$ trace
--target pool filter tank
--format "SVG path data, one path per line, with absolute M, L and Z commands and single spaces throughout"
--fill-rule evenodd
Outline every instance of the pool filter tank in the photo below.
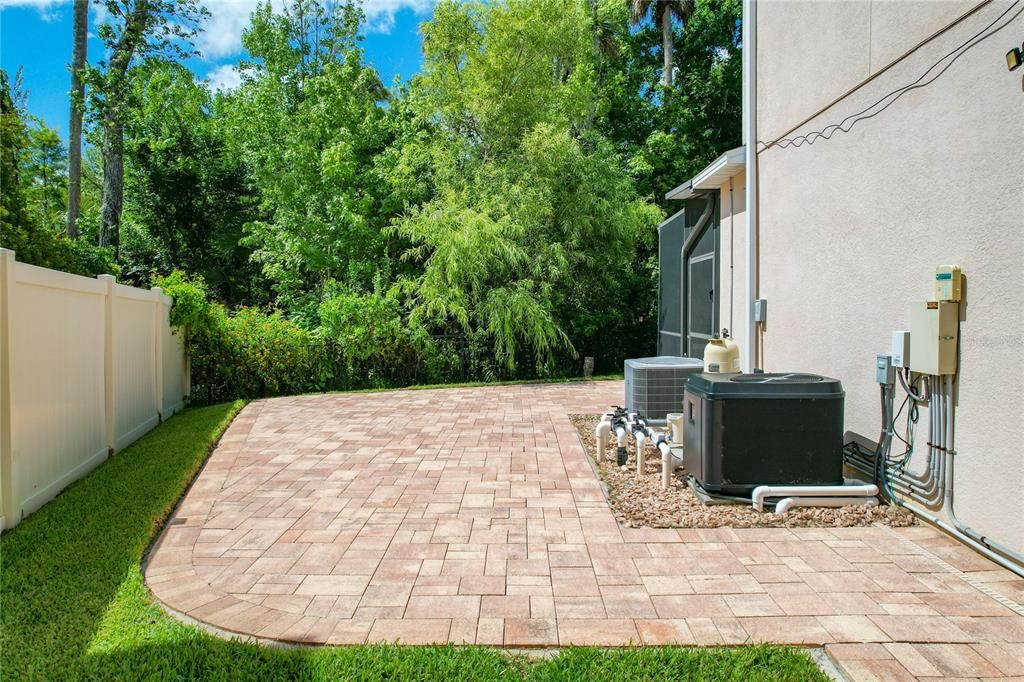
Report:
M 728 330 L 723 329 L 721 335 L 715 335 L 708 342 L 704 349 L 703 358 L 703 371 L 710 373 L 736 373 L 741 371 L 739 345 L 729 337 Z

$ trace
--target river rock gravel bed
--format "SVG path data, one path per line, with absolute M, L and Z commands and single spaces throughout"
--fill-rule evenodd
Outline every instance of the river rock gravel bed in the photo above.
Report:
M 668 490 L 661 488 L 661 458 L 656 449 L 648 445 L 644 475 L 636 475 L 635 442 L 630 442 L 628 463 L 623 471 L 615 462 L 615 444 L 612 438 L 604 462 L 597 463 L 594 432 L 600 415 L 569 415 L 571 420 L 588 455 L 595 464 L 599 476 L 607 488 L 610 505 L 618 522 L 627 527 L 677 528 L 758 527 L 837 527 L 866 526 L 879 523 L 895 527 L 909 526 L 915 523 L 914 515 L 905 509 L 884 504 L 874 507 L 852 506 L 837 508 L 795 508 L 784 516 L 756 511 L 751 506 L 736 504 L 705 506 L 687 485 L 685 470 L 678 469 Z

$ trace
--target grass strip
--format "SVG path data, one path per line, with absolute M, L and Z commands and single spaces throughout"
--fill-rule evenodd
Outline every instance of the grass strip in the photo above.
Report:
M 66 490 L 59 497 L 0 537 L 0 670 L 5 680 L 101 679 L 106 680 L 565 680 L 827 680 L 808 655 L 793 648 L 764 645 L 732 648 L 643 647 L 624 649 L 570 647 L 551 659 L 532 659 L 485 647 L 371 645 L 351 647 L 271 647 L 220 638 L 170 617 L 156 604 L 144 584 L 140 566 L 143 554 L 229 423 L 245 403 L 239 402 L 188 409 L 161 425 Z

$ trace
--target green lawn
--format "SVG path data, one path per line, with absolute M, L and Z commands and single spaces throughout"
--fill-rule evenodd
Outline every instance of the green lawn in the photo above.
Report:
M 553 659 L 536 661 L 483 647 L 449 647 L 374 646 L 305 648 L 267 647 L 220 639 L 169 617 L 154 603 L 143 582 L 139 560 L 222 431 L 242 406 L 242 402 L 186 410 L 120 453 L 0 539 L 0 672 L 5 680 L 36 679 L 268 680 L 377 679 L 498 680 L 654 679 L 723 680 L 827 680 L 805 653 L 782 647 L 700 648 L 568 649 Z

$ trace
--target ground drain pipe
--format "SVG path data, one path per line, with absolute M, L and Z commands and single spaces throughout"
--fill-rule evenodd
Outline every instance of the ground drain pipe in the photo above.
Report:
M 785 497 L 777 503 L 774 512 L 783 516 L 791 509 L 797 507 L 841 507 L 854 505 L 872 507 L 877 506 L 877 500 L 872 497 L 851 497 L 845 496 L 841 497 Z
M 826 499 L 841 497 L 850 499 L 850 504 L 856 503 L 856 498 L 872 498 L 878 494 L 878 488 L 876 484 L 860 484 L 825 486 L 759 486 L 754 489 L 751 498 L 754 509 L 760 512 L 764 511 L 765 499 L 769 497 L 786 497 L 793 496 Z

